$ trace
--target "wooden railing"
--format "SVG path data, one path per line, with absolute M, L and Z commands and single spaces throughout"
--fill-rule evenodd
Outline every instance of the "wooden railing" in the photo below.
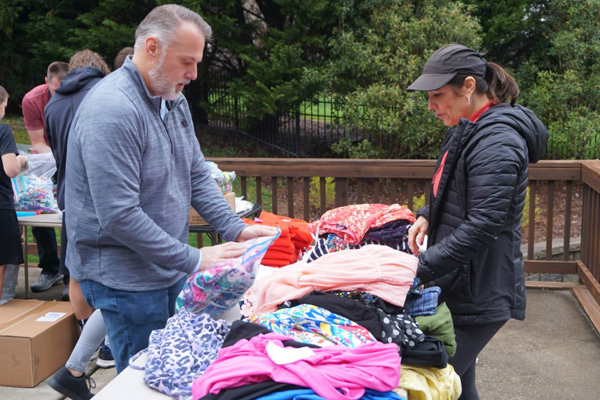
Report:
M 247 199 L 262 205 L 264 209 L 278 214 L 310 221 L 316 219 L 328 209 L 354 203 L 400 203 L 415 211 L 417 207 L 429 202 L 430 181 L 434 172 L 435 160 L 363 160 L 329 159 L 223 158 L 210 158 L 224 171 L 234 171 L 240 182 L 242 195 Z M 529 166 L 529 194 L 524 217 L 523 241 L 527 246 L 525 266 L 527 273 L 578 274 L 598 303 L 600 303 L 600 245 L 600 161 L 543 161 Z M 569 252 L 575 239 L 581 239 L 581 260 L 573 260 Z M 562 257 L 557 260 L 552 257 L 553 249 L 558 241 L 562 249 Z M 545 259 L 533 259 L 541 242 Z
M 598 282 L 600 279 L 600 161 L 583 161 L 582 166 L 583 198 L 583 202 L 581 246 L 581 259 L 577 261 L 578 273 L 582 281 L 589 290 L 596 302 L 600 303 L 600 286 Z
M 266 210 L 281 215 L 313 221 L 329 209 L 349 204 L 373 203 L 402 204 L 413 210 L 429 202 L 430 182 L 434 172 L 435 160 L 367 160 L 321 159 L 233 158 L 208 158 L 225 171 L 235 171 L 242 195 L 247 199 L 259 204 Z M 525 269 L 526 273 L 577 275 L 582 284 L 575 292 L 584 306 L 586 297 L 595 303 L 596 321 L 600 325 L 600 268 L 600 161 L 545 161 L 530 165 L 529 174 L 529 193 L 523 220 L 523 234 Z M 574 258 L 569 250 L 580 243 L 580 256 Z M 553 248 L 560 247 L 560 258 L 553 257 Z M 593 313 L 587 307 L 588 314 L 593 319 Z M 35 252 L 35 246 L 28 247 Z

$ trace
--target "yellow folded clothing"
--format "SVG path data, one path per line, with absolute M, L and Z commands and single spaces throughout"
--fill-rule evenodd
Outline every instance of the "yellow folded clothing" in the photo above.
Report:
M 462 388 L 460 378 L 455 372 L 453 367 L 449 364 L 443 369 L 421 367 L 403 364 L 401 367 L 401 376 L 398 388 L 408 391 L 408 398 L 412 400 L 456 400 L 462 394 Z

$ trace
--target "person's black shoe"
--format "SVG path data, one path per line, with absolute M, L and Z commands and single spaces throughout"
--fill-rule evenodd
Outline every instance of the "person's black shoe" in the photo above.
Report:
M 37 282 L 30 287 L 33 292 L 40 292 L 45 291 L 49 289 L 58 283 L 63 279 L 63 275 L 59 273 L 53 275 L 49 275 L 42 273 L 39 277 Z
M 67 283 L 64 290 L 63 291 L 61 295 L 62 302 L 63 301 L 69 301 L 69 284 Z
M 103 342 L 101 346 L 100 346 L 98 358 L 96 362 L 96 365 L 101 368 L 110 368 L 115 367 L 115 361 L 112 355 L 111 349 Z
M 63 366 L 48 383 L 53 389 L 66 396 L 74 400 L 88 400 L 95 396 L 91 393 L 90 388 L 95 388 L 96 385 L 92 378 L 88 377 L 84 374 L 80 377 L 75 377 Z

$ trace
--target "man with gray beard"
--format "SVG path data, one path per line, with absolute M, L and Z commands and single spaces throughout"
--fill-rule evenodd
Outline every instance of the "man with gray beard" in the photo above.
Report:
M 202 59 L 205 42 L 211 36 L 211 28 L 198 14 L 182 6 L 169 4 L 154 8 L 138 26 L 135 37 L 134 56 L 126 59 L 123 66 L 98 83 L 85 98 L 74 119 L 68 143 L 66 181 L 66 223 L 68 236 L 67 265 L 74 266 L 70 275 L 79 282 L 84 296 L 89 305 L 102 311 L 118 373 L 126 368 L 130 357 L 148 346 L 148 339 L 152 330 L 163 328 L 167 320 L 174 312 L 175 301 L 188 275 L 221 260 L 240 256 L 247 247 L 243 242 L 257 237 L 275 235 L 274 228 L 246 225 L 229 207 L 208 169 L 195 134 L 188 104 L 181 92 L 186 85 L 197 77 L 197 65 Z M 188 245 L 188 217 L 190 204 L 229 243 L 197 249 Z

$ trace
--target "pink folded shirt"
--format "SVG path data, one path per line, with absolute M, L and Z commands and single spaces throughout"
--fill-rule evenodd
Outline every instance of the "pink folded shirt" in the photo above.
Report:
M 274 312 L 278 305 L 288 300 L 297 299 L 313 291 L 362 291 L 376 295 L 395 305 L 403 306 L 408 292 L 414 280 L 418 263 L 417 257 L 382 245 L 367 245 L 359 249 L 341 251 L 327 254 L 309 263 L 303 261 L 284 267 L 265 277 L 256 281 L 244 295 L 244 299 L 241 309 L 244 316 Z
M 360 399 L 367 388 L 386 392 L 394 389 L 399 385 L 400 371 L 400 358 L 397 345 L 374 342 L 353 348 L 337 345 L 321 348 L 311 349 L 314 354 L 298 361 L 280 365 L 271 360 L 266 351 L 267 344 L 271 342 L 280 347 L 284 347 L 282 341 L 290 339 L 275 332 L 254 337 L 249 340 L 243 339 L 232 346 L 221 349 L 218 358 L 207 369 L 203 375 L 195 379 L 192 387 L 193 399 L 196 400 L 210 393 L 217 394 L 221 390 L 266 381 L 270 379 L 276 382 L 294 384 L 313 389 L 318 395 L 331 400 L 348 400 Z

